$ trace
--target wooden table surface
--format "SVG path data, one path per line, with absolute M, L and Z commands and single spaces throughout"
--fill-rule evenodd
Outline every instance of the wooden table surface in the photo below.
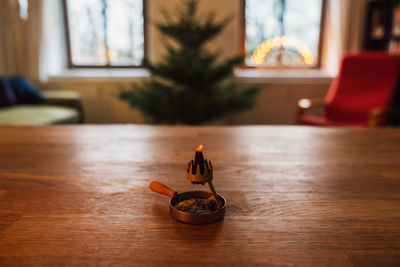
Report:
M 169 266 L 185 264 L 201 266 L 209 265 L 350 266 L 400 266 L 400 129 L 330 129 L 297 127 L 214 127 L 93 126 L 52 126 L 46 127 L 0 127 L 0 265 L 123 265 L 160 265 Z M 188 225 L 175 221 L 168 213 L 168 198 L 150 191 L 148 185 L 151 180 L 161 181 L 180 192 L 199 189 L 208 190 L 205 186 L 193 186 L 186 180 L 185 169 L 198 144 L 204 144 L 204 155 L 214 164 L 214 184 L 217 191 L 227 199 L 226 218 L 218 223 L 200 226 Z

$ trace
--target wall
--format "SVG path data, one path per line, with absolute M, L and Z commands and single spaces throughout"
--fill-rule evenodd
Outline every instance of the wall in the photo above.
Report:
M 295 118 L 297 101 L 301 98 L 315 98 L 324 97 L 329 85 L 329 79 L 325 81 L 306 83 L 286 83 L 282 82 L 276 83 L 269 83 L 265 82 L 260 85 L 262 90 L 253 109 L 239 114 L 227 117 L 214 122 L 214 123 L 241 124 L 293 124 Z M 84 105 L 86 121 L 89 123 L 143 123 L 145 122 L 139 112 L 128 107 L 126 103 L 119 100 L 117 96 L 120 87 L 129 88 L 133 83 L 111 81 L 107 82 L 85 81 L 72 81 L 54 82 L 50 82 L 43 85 L 43 89 L 70 90 L 77 91 L 81 93 Z
M 327 75 L 323 72 L 315 72 L 311 75 L 295 74 L 294 76 L 283 72 L 271 75 L 268 71 L 261 74 L 262 79 L 254 79 L 246 74 L 236 78 L 239 83 L 244 84 L 255 83 L 261 85 L 262 91 L 253 110 L 236 115 L 227 117 L 212 123 L 247 124 L 290 124 L 294 123 L 297 101 L 302 98 L 324 97 L 329 86 L 332 74 Z M 129 108 L 126 103 L 119 100 L 116 96 L 120 87 L 129 87 L 141 79 L 122 75 L 118 75 L 108 78 L 109 74 L 105 72 L 103 78 L 96 75 L 84 77 L 72 74 L 51 77 L 45 82 L 40 84 L 42 89 L 63 90 L 70 90 L 79 91 L 82 95 L 86 116 L 86 122 L 91 123 L 145 123 L 140 113 Z M 237 54 L 240 45 L 239 41 L 240 25 L 239 17 L 240 11 L 240 5 L 238 0 L 201 0 L 200 11 L 214 10 L 219 18 L 224 18 L 229 15 L 233 16 L 233 20 L 227 27 L 223 33 L 210 43 L 209 48 L 220 50 L 222 59 Z M 325 29 L 325 33 L 329 34 L 324 43 L 324 54 L 326 59 L 328 54 L 338 62 L 341 52 L 346 51 L 345 47 L 335 48 L 336 55 L 331 51 L 334 43 L 338 36 L 345 34 L 352 34 L 354 38 L 350 40 L 339 40 L 341 44 L 345 42 L 348 47 L 358 49 L 361 29 L 346 31 L 350 22 L 350 8 L 360 8 L 357 4 L 347 5 L 348 1 L 338 0 L 336 1 L 327 1 L 332 5 L 337 5 L 340 1 L 346 9 L 342 10 L 332 8 L 327 16 L 333 21 L 337 21 L 337 16 L 341 16 L 343 31 L 333 35 L 330 28 Z M 148 0 L 148 12 L 150 21 L 158 21 L 162 20 L 160 9 L 173 10 L 181 1 L 179 0 Z M 151 60 L 161 60 L 163 53 L 163 37 L 153 28 L 149 26 L 149 38 L 148 46 Z M 356 2 L 361 5 L 366 0 L 357 0 Z M 337 71 L 337 64 L 332 68 Z M 352 24 L 355 18 L 351 16 Z M 329 27 L 329 22 L 324 27 Z M 363 18 L 359 17 L 358 22 Z

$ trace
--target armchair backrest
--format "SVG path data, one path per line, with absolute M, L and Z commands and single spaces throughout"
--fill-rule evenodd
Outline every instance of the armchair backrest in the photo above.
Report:
M 362 53 L 358 54 L 350 54 L 343 57 L 340 71 L 338 76 L 332 83 L 325 100 L 326 105 L 325 114 L 326 118 L 332 120 L 365 122 L 371 109 L 388 107 L 398 81 L 400 70 L 400 56 L 381 53 Z

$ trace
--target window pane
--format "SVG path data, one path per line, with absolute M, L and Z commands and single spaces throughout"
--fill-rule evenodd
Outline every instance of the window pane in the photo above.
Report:
M 256 66 L 289 67 L 314 66 L 318 59 L 318 48 L 320 29 L 320 21 L 322 4 L 322 0 L 246 0 L 246 64 Z
M 122 0 L 118 1 L 112 0 L 107 2 L 109 3 L 107 16 L 109 25 L 108 26 L 108 43 L 110 51 L 110 60 L 112 65 L 140 65 L 143 55 L 143 45 L 144 41 L 143 34 L 142 1 L 132 0 Z
M 67 13 L 69 24 L 71 58 L 73 65 L 96 65 L 100 66 L 109 65 L 124 65 L 128 66 L 135 65 L 140 65 L 142 59 L 144 55 L 143 11 L 142 0 L 67 0 Z
M 69 26 L 71 57 L 73 64 L 80 65 L 105 65 L 106 63 L 104 40 L 104 31 L 102 26 L 104 22 L 102 14 L 102 0 L 89 0 L 85 1 L 77 0 L 68 0 L 68 12 Z

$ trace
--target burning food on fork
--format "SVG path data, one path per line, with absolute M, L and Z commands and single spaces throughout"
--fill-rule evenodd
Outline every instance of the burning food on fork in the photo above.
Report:
M 187 171 L 187 176 L 188 180 L 192 182 L 192 184 L 199 184 L 203 185 L 207 182 L 214 196 L 218 209 L 221 209 L 221 204 L 218 198 L 214 187 L 212 183 L 213 175 L 213 169 L 211 161 L 207 161 L 207 159 L 204 159 L 203 152 L 203 145 L 200 145 L 196 150 L 195 157 L 195 161 L 191 160 L 188 164 Z

